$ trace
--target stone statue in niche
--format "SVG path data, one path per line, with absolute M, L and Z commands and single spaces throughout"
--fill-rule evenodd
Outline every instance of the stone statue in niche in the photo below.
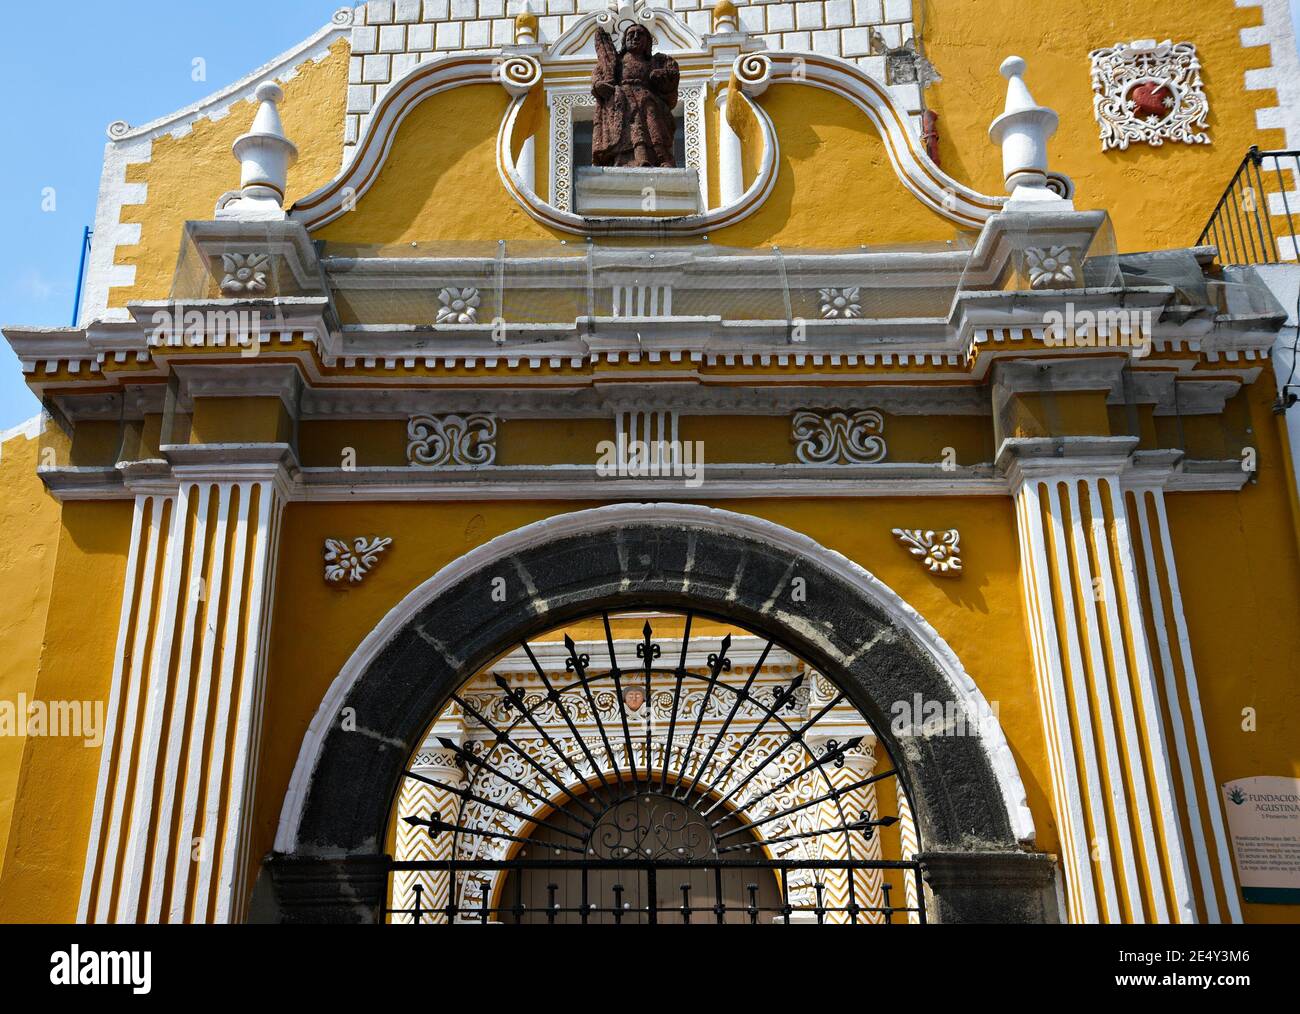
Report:
M 675 168 L 673 151 L 676 128 L 673 112 L 677 104 L 680 70 L 676 61 L 665 54 L 652 52 L 654 41 L 650 30 L 635 23 L 624 32 L 622 52 L 617 52 L 609 34 L 602 29 L 597 31 L 595 42 L 597 60 L 593 75 L 592 92 L 597 101 L 593 130 L 593 165 L 638 168 Z

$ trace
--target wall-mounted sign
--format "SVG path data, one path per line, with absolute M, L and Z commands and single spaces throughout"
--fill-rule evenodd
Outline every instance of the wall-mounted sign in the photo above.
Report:
M 1222 786 L 1238 876 L 1244 900 L 1251 903 L 1300 904 L 1300 778 L 1258 776 L 1226 783 Z

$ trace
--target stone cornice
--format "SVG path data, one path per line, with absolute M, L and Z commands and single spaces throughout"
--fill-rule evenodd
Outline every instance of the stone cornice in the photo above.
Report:
M 1063 438 L 1005 444 L 998 464 L 950 468 L 940 464 L 881 463 L 868 465 L 740 464 L 705 464 L 706 483 L 699 485 L 682 478 L 617 478 L 600 476 L 595 465 L 388 467 L 331 468 L 301 467 L 288 444 L 167 445 L 162 449 L 166 459 L 92 468 L 64 466 L 39 470 L 50 493 L 59 501 L 120 499 L 144 492 L 171 493 L 181 481 L 242 482 L 273 481 L 284 498 L 294 501 L 363 503 L 460 501 L 467 502 L 528 500 L 607 501 L 655 499 L 680 501 L 839 497 L 852 498 L 1001 496 L 1013 493 L 1026 479 L 1066 479 L 1101 474 L 1111 475 L 1125 485 L 1161 484 L 1170 492 L 1239 490 L 1249 478 L 1238 461 L 1184 460 L 1178 451 L 1130 453 L 1137 438 Z

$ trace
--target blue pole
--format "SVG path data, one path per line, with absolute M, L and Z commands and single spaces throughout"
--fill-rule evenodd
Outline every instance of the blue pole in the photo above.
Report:
M 92 229 L 88 225 L 84 230 L 80 261 L 78 272 L 72 322 L 71 326 L 75 328 L 78 324 L 88 251 L 89 251 L 92 234 Z

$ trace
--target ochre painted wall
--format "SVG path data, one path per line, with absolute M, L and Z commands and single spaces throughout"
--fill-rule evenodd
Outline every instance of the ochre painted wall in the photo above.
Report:
M 1268 47 L 1244 49 L 1240 43 L 1240 30 L 1262 23 L 1261 8 L 1240 8 L 1231 0 L 1109 0 L 1103 3 L 1073 4 L 1028 0 L 980 0 L 976 3 L 924 0 L 924 40 L 927 54 L 944 78 L 925 92 L 927 103 L 940 115 L 941 161 L 948 174 L 989 194 L 1003 193 L 1000 151 L 988 143 L 985 130 L 1003 108 L 1006 97 L 996 70 L 1007 55 L 1018 54 L 1029 60 L 1027 80 L 1037 102 L 1059 112 L 1062 127 L 1050 147 L 1052 167 L 1071 176 L 1078 187 L 1077 207 L 1108 210 L 1112 216 L 1121 250 L 1134 251 L 1193 245 L 1250 146 L 1284 148 L 1283 132 L 1257 129 L 1255 111 L 1278 104 L 1274 91 L 1246 91 L 1244 72 L 1270 64 Z M 1089 53 L 1095 49 L 1151 38 L 1196 44 L 1210 107 L 1211 145 L 1166 144 L 1160 148 L 1137 144 L 1125 152 L 1103 152 L 1093 111 Z
M 29 701 L 34 695 L 60 532 L 61 511 L 57 502 L 47 495 L 36 471 L 41 440 L 19 433 L 0 446 L 0 590 L 0 700 L 16 707 L 21 694 Z M 4 859 L 26 740 L 24 736 L 0 734 L 0 878 L 4 872 Z
M 1277 104 L 1273 91 L 1245 91 L 1244 74 L 1269 63 L 1268 47 L 1241 48 L 1240 30 L 1260 24 L 1259 8 L 1238 8 L 1228 0 L 1115 0 L 1088 8 L 1086 18 L 1072 5 L 1035 2 L 1030 31 L 1023 0 L 987 0 L 966 4 L 925 2 L 923 32 L 927 54 L 944 78 L 926 91 L 926 103 L 940 115 L 941 161 L 951 176 L 987 194 L 1003 193 L 1000 153 L 987 139 L 987 127 L 1002 110 L 1006 85 L 996 72 L 1001 59 L 1016 51 L 1030 59 L 1029 82 L 1039 102 L 1061 113 L 1061 130 L 1052 145 L 1053 166 L 1076 179 L 1078 207 L 1110 211 L 1122 251 L 1192 245 L 1249 145 L 1281 147 L 1283 134 L 1256 128 L 1256 111 Z M 921 206 L 896 179 L 880 139 L 866 117 L 845 101 L 813 88 L 788 84 L 771 87 L 759 101 L 776 123 L 781 149 L 779 180 L 771 197 L 753 218 L 708 237 L 716 245 L 827 247 L 948 240 L 958 229 Z M 378 183 L 348 216 L 320 231 L 319 237 L 337 242 L 375 244 L 467 240 L 562 238 L 530 219 L 497 182 L 494 139 L 508 96 L 496 85 L 475 85 L 428 98 L 404 123 Z M 123 208 L 123 221 L 142 223 L 141 244 L 118 249 L 117 262 L 138 267 L 134 286 L 113 290 L 112 303 L 163 297 L 169 292 L 184 221 L 211 218 L 216 198 L 237 184 L 238 168 L 230 153 L 231 142 L 252 122 L 253 103 L 245 101 L 220 121 L 199 120 L 188 135 L 156 139 L 150 162 L 129 167 L 127 179 L 148 184 L 147 204 Z M 1128 152 L 1102 152 L 1092 108 L 1089 50 L 1149 36 L 1196 43 L 1211 106 L 1211 145 L 1133 146 Z M 284 123 L 303 156 L 290 175 L 290 201 L 330 181 L 339 172 L 349 47 L 340 41 L 325 61 L 304 64 L 285 86 Z M 539 147 L 539 179 L 545 179 L 545 144 Z
M 926 93 L 940 118 L 942 160 L 950 175 L 988 193 L 1001 192 L 1001 159 L 985 135 L 1005 96 L 996 65 L 1012 51 L 1031 58 L 1029 85 L 1063 117 L 1052 164 L 1077 180 L 1079 207 L 1109 210 L 1123 250 L 1190 245 L 1249 144 L 1281 146 L 1280 134 L 1255 129 L 1255 110 L 1275 104 L 1273 93 L 1244 91 L 1244 72 L 1267 62 L 1267 49 L 1241 49 L 1239 30 L 1259 23 L 1260 12 L 1225 0 L 1111 0 L 1103 7 L 993 0 L 963 3 L 925 3 L 926 52 L 945 78 Z M 1262 464 L 1259 483 L 1240 494 L 1175 494 L 1169 508 L 1211 748 L 1219 781 L 1252 774 L 1300 774 L 1300 697 L 1293 660 L 1300 654 L 1300 569 L 1267 374 L 1250 393 Z M 292 504 L 284 525 L 252 860 L 268 852 L 302 736 L 327 687 L 360 641 L 401 598 L 443 566 L 498 534 L 589 503 Z M 879 576 L 933 624 L 999 711 L 1037 823 L 1039 849 L 1058 846 L 1019 578 L 1014 512 L 1010 498 L 946 500 L 783 500 L 716 503 L 786 525 L 849 557 Z M 107 700 L 131 515 L 131 501 L 53 505 L 34 475 L 35 444 L 18 438 L 0 454 L 0 626 L 7 652 L 0 661 L 0 694 L 58 700 Z M 759 100 L 776 124 L 781 146 L 780 173 L 773 196 L 752 219 L 709 237 L 719 245 L 825 247 L 949 239 L 956 230 L 905 193 L 867 119 L 843 99 L 797 85 L 777 85 Z M 391 244 L 435 241 L 558 238 L 530 219 L 498 184 L 494 148 L 506 92 L 484 84 L 431 98 L 408 116 L 377 185 L 352 212 L 317 236 L 336 243 Z M 75 915 L 100 752 L 73 740 L 0 741 L 0 920 L 68 921 Z M 1214 144 L 1102 153 L 1092 112 L 1087 53 L 1091 48 L 1151 36 L 1197 43 L 1211 102 Z M 112 292 L 113 305 L 169 294 L 184 221 L 211 218 L 215 201 L 239 179 L 229 145 L 252 122 L 253 103 L 242 103 L 220 122 L 200 120 L 186 136 L 156 139 L 150 162 L 130 167 L 128 180 L 148 184 L 147 204 L 124 208 L 122 221 L 143 226 L 140 244 L 118 249 L 117 261 L 137 267 L 136 283 Z M 340 41 L 325 61 L 304 64 L 285 86 L 284 123 L 303 156 L 290 177 L 290 200 L 332 180 L 340 163 L 349 46 Z M 321 543 L 364 533 L 391 535 L 394 545 L 363 585 L 342 589 L 323 582 Z M 896 526 L 963 530 L 966 570 L 958 581 L 937 580 L 915 563 L 888 534 Z M 1257 921 L 1297 919 L 1295 907 L 1253 906 L 1247 914 Z M 1243 707 L 1257 709 L 1258 732 L 1241 730 Z
M 31 633 L 41 645 L 39 671 L 33 693 L 44 701 L 107 702 L 121 606 L 121 595 L 131 523 L 131 500 L 65 504 L 45 628 Z M 101 752 L 74 738 L 30 738 L 23 748 L 12 827 L 0 880 L 0 922 L 75 922 Z
M 388 244 L 446 240 L 481 241 L 485 247 L 499 239 L 547 239 L 553 234 L 531 219 L 498 182 L 495 151 L 498 128 L 508 103 L 508 95 L 498 84 L 467 86 L 430 97 L 413 110 L 399 128 L 391 153 L 375 184 L 358 200 L 356 210 L 318 231 L 315 238 L 339 243 Z
M 171 291 L 185 221 L 212 219 L 218 198 L 239 186 L 240 168 L 230 149 L 235 139 L 249 130 L 257 105 L 251 100 L 238 104 L 221 120 L 199 119 L 191 131 L 179 138 L 167 135 L 154 140 L 150 161 L 127 166 L 127 181 L 147 184 L 147 203 L 122 207 L 121 222 L 142 224 L 140 244 L 117 248 L 116 263 L 136 266 L 135 285 L 110 290 L 110 306 L 121 307 L 134 300 L 165 299 Z M 329 57 L 319 63 L 307 62 L 293 79 L 283 83 L 286 98 L 280 109 L 286 134 L 298 144 L 300 157 L 288 178 L 288 200 L 293 200 L 329 182 L 338 171 L 343 152 L 343 124 L 350 45 L 342 40 L 331 49 Z

